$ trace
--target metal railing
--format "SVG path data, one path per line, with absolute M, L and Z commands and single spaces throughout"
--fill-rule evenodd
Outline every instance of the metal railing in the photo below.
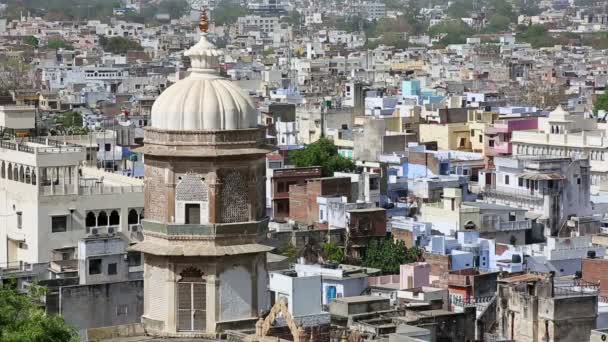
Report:
M 494 300 L 495 296 L 491 296 L 487 296 L 475 297 L 464 299 L 457 297 L 451 302 L 452 305 L 460 307 L 470 307 L 474 306 L 479 308 L 482 307 L 482 308 L 488 305 Z

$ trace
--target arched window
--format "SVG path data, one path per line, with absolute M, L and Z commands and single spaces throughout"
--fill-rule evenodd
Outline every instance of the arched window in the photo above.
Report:
M 101 211 L 98 215 L 97 221 L 97 225 L 101 227 L 109 225 L 108 224 L 108 217 L 106 212 L 105 211 Z
M 86 216 L 85 223 L 85 224 L 87 228 L 91 227 L 95 227 L 97 225 L 95 213 L 91 212 L 88 212 Z
M 113 210 L 110 215 L 109 219 L 109 223 L 111 226 L 115 226 L 120 224 L 120 216 L 117 210 Z
M 19 181 L 19 170 L 18 165 L 15 164 L 13 167 L 13 180 L 18 181 Z
M 8 163 L 7 170 L 7 179 L 11 180 L 13 179 L 12 164 L 10 163 Z
M 26 167 L 25 172 L 25 183 L 30 184 L 31 182 L 31 172 L 29 167 Z
M 19 173 L 19 181 L 21 182 L 25 182 L 25 174 L 24 167 L 22 166 L 20 166 Z
M 129 225 L 134 224 L 138 224 L 139 218 L 139 216 L 136 210 L 135 209 L 131 209 L 128 214 L 128 223 Z
M 32 185 L 36 185 L 37 180 L 36 177 L 35 169 L 32 169 L 32 173 L 31 177 L 32 177 L 31 183 Z
M 0 178 L 5 178 L 6 176 L 5 163 L 3 160 L 1 164 L 0 174 Z
M 139 216 L 140 222 L 144 219 L 144 210 L 146 209 L 142 209 L 142 210 Z

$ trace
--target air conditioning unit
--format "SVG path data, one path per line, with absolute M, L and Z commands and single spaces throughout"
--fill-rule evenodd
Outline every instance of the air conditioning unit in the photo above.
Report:
M 113 227 L 108 227 L 107 231 L 108 233 L 108 235 L 114 235 L 115 233 L 115 228 Z
M 95 236 L 99 235 L 99 231 L 98 228 L 92 228 L 91 230 L 91 234 Z
M 134 225 L 131 225 L 130 230 L 133 232 L 138 232 L 140 230 L 140 226 L 136 224 L 132 224 Z

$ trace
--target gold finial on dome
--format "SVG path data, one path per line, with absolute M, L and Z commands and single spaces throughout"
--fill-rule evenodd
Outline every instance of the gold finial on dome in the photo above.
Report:
M 203 9 L 201 15 L 200 21 L 199 24 L 199 28 L 202 33 L 207 33 L 209 28 L 209 22 L 206 9 Z

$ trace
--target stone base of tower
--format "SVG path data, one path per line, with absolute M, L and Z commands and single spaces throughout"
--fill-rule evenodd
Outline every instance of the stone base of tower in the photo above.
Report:
M 269 299 L 267 288 L 266 252 L 252 254 L 226 255 L 221 257 L 175 256 L 160 256 L 144 253 L 144 313 L 142 320 L 147 335 L 169 337 L 214 337 L 225 330 L 243 328 L 253 328 L 261 313 L 269 308 Z

